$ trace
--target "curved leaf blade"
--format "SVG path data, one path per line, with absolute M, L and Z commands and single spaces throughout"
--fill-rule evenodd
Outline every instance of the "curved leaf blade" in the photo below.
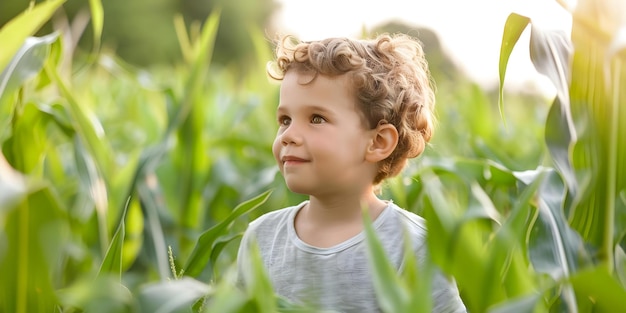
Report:
M 100 268 L 98 275 L 101 276 L 107 274 L 111 274 L 118 279 L 121 280 L 122 266 L 122 258 L 123 246 L 125 234 L 125 217 L 128 206 L 126 206 L 119 224 L 117 229 L 109 246 L 106 254 Z
M 89 0 L 89 4 L 91 13 L 92 26 L 94 38 L 94 49 L 96 53 L 99 50 L 102 32 L 103 28 L 104 16 L 103 8 L 102 4 L 100 0 Z
M 507 64 L 513 49 L 526 27 L 530 22 L 530 18 L 515 13 L 511 13 L 507 19 L 504 29 L 500 53 L 499 66 L 499 106 L 501 115 L 504 121 L 503 110 L 503 91 Z
M 192 278 L 186 277 L 172 281 L 165 281 L 149 285 L 145 287 L 141 290 L 138 298 L 141 309 L 140 312 L 156 312 L 160 313 L 181 312 L 191 312 L 191 308 L 193 303 L 202 297 L 212 292 L 212 287 L 205 284 Z
M 225 235 L 225 231 L 230 226 L 233 221 L 242 215 L 247 213 L 255 209 L 264 203 L 268 199 L 273 190 L 269 190 L 249 200 L 242 203 L 236 207 L 228 217 L 218 224 L 203 233 L 199 238 L 184 269 L 184 274 L 189 276 L 196 277 L 201 273 L 209 261 L 215 244 L 219 237 Z
M 12 56 L 18 51 L 26 38 L 33 35 L 45 22 L 49 20 L 52 15 L 66 0 L 50 0 L 37 5 L 31 10 L 25 12 L 9 21 L 0 31 L 0 41 L 2 44 L 2 50 L 0 50 L 0 69 L 4 70 Z
M 10 61 L 4 71 L 0 72 L 0 144 L 5 138 L 9 137 L 10 125 L 15 105 L 14 101 L 10 100 L 15 91 L 19 89 L 25 81 L 37 75 L 41 70 L 49 54 L 49 46 L 57 39 L 58 34 L 54 33 L 43 37 L 30 37 L 26 39 L 24 43 Z

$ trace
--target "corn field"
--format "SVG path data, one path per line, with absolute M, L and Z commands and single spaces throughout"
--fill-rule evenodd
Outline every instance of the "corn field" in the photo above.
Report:
M 257 255 L 254 283 L 244 290 L 235 287 L 235 262 L 239 240 L 249 222 L 264 213 L 303 201 L 304 197 L 287 191 L 271 154 L 279 85 L 267 79 L 264 66 L 273 56 L 264 32 L 254 28 L 249 31 L 259 62 L 242 77 L 211 64 L 215 35 L 220 23 L 220 10 L 214 11 L 198 32 L 189 31 L 181 20 L 174 20 L 183 57 L 177 65 L 143 69 L 129 65 L 99 45 L 103 20 L 102 2 L 89 0 L 94 43 L 92 52 L 78 56 L 65 29 L 42 36 L 33 36 L 65 1 L 47 0 L 33 6 L 0 28 L 0 312 L 308 312 L 312 309 L 289 302 L 274 293 Z M 469 312 L 626 312 L 626 1 L 580 0 L 572 13 L 573 25 L 570 35 L 543 30 L 527 17 L 512 12 L 503 28 L 500 56 L 500 90 L 490 93 L 470 81 L 437 81 L 438 131 L 424 155 L 411 163 L 404 173 L 383 185 L 383 196 L 427 219 L 431 254 L 427 268 L 436 266 L 455 278 Z M 412 267 L 400 274 L 393 272 L 369 223 L 365 220 L 375 285 L 381 307 L 386 313 L 431 312 L 428 276 Z M 555 98 L 523 97 L 504 88 L 508 58 L 514 49 L 529 49 L 535 69 L 549 78 L 556 90 Z M 517 42 L 524 30 L 531 32 L 529 48 Z

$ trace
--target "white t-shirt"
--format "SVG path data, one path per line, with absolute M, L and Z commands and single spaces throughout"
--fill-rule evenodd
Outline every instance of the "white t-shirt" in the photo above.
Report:
M 364 231 L 341 243 L 329 248 L 319 248 L 305 243 L 297 236 L 294 226 L 295 215 L 308 201 L 301 204 L 268 213 L 251 222 L 240 244 L 238 259 L 239 282 L 245 285 L 251 267 L 249 253 L 251 245 L 256 241 L 267 272 L 276 293 L 293 302 L 306 304 L 324 310 L 336 312 L 381 312 L 377 302 L 369 265 L 366 238 Z M 418 263 L 423 262 L 426 257 L 426 234 L 425 221 L 420 217 L 389 202 L 389 204 L 373 222 L 373 226 L 386 251 L 388 258 L 399 272 L 403 269 L 403 247 L 404 229 L 409 233 Z M 459 296 L 456 285 L 437 272 L 432 280 L 433 312 L 467 312 Z

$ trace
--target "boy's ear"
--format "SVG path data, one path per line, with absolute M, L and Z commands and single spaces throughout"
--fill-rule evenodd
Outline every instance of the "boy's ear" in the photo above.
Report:
M 389 156 L 395 149 L 397 145 L 398 141 L 398 132 L 394 125 L 387 123 L 380 123 L 376 128 L 377 129 L 373 129 L 372 140 L 370 145 L 367 150 L 366 156 L 366 160 L 375 163 L 383 160 Z

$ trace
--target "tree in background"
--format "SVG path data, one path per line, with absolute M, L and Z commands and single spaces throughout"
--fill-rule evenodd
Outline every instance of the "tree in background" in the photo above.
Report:
M 384 33 L 402 33 L 419 38 L 423 45 L 424 52 L 435 81 L 446 80 L 457 80 L 466 78 L 448 54 L 444 50 L 437 34 L 429 28 L 419 27 L 399 21 L 392 21 L 387 22 L 376 26 L 369 32 L 373 35 Z

